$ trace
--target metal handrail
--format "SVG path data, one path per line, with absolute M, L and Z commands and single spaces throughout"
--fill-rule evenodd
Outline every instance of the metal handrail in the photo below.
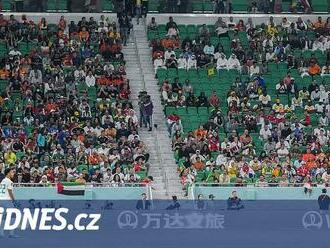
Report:
M 55 183 L 44 183 L 46 184 L 40 183 L 15 183 L 14 182 L 13 187 L 56 187 L 57 184 Z M 115 188 L 118 186 L 112 186 L 111 183 L 86 183 L 88 184 L 83 184 L 71 185 L 74 186 L 78 186 L 87 188 L 98 187 L 103 187 L 107 188 L 112 187 L 110 188 Z M 122 183 L 121 182 L 120 187 L 131 187 L 135 186 L 144 187 L 149 187 L 149 186 L 143 183 Z
M 238 187 L 236 188 L 243 187 L 257 187 L 255 188 L 272 187 L 270 186 L 258 186 L 258 183 L 240 183 L 238 186 L 237 183 L 212 183 L 204 182 L 206 183 L 200 182 L 196 182 L 190 187 L 196 187 L 200 186 L 211 187 L 217 186 L 222 187 Z M 304 183 L 288 183 L 287 186 L 283 186 L 282 188 L 302 187 L 306 184 Z M 264 182 L 275 186 L 279 186 L 281 184 L 279 183 L 274 183 Z M 315 183 L 311 183 L 312 186 L 317 184 Z
M 138 59 L 138 66 L 141 76 L 142 76 L 143 90 L 146 90 L 145 81 L 145 80 L 141 64 L 141 62 L 138 49 L 137 45 L 137 41 L 134 28 L 133 26 L 133 33 L 132 33 L 134 41 L 134 47 L 136 55 Z
M 161 155 L 161 151 L 159 141 L 158 143 L 159 138 L 158 140 L 158 134 L 159 133 L 155 132 L 156 140 L 156 144 L 157 154 L 159 165 L 163 165 L 164 163 L 163 164 L 163 159 Z M 164 168 L 164 166 L 161 166 L 161 168 L 163 175 L 163 181 L 165 185 L 165 193 L 167 197 L 168 195 L 168 179 L 167 174 Z

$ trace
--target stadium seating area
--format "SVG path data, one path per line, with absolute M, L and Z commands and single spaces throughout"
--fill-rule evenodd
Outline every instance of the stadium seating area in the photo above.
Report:
M 312 22 L 305 22 L 300 19 L 290 24 L 284 17 L 281 23 L 275 23 L 271 18 L 267 24 L 254 25 L 253 21 L 234 23 L 231 18 L 226 22 L 220 18 L 214 25 L 177 25 L 172 19 L 166 24 L 149 24 L 148 37 L 152 48 L 156 74 L 162 93 L 165 114 L 167 117 L 174 150 L 183 185 L 186 186 L 194 182 L 218 183 L 222 184 L 231 183 L 241 187 L 245 183 L 253 183 L 260 186 L 286 186 L 290 184 L 305 184 L 314 185 L 328 183 L 330 173 L 328 169 L 328 145 L 329 139 L 328 120 L 330 116 L 329 93 L 328 89 L 330 81 L 329 66 L 330 62 L 329 21 L 319 19 Z
M 15 183 L 38 183 L 45 184 L 59 181 L 80 183 L 104 183 L 115 187 L 128 183 L 149 182 L 147 175 L 149 155 L 145 145 L 139 138 L 137 117 L 129 100 L 130 90 L 129 81 L 126 77 L 125 62 L 122 52 L 121 35 L 112 21 L 99 29 L 99 20 L 82 18 L 77 24 L 61 17 L 58 24 L 49 23 L 43 18 L 39 23 L 35 23 L 24 16 L 20 19 L 16 19 L 12 15 L 8 20 L 1 15 L 0 66 L 0 101 L 1 125 L 0 129 L 2 162 L 6 167 L 11 166 L 17 169 Z
M 262 4 L 262 1 L 255 1 L 256 5 L 252 5 L 252 1 L 236 0 L 232 0 L 231 3 L 221 7 L 221 6 L 216 7 L 214 1 L 208 0 L 189 0 L 184 3 L 184 7 L 174 8 L 174 12 L 213 13 L 264 13 L 276 11 L 274 13 L 301 12 L 309 11 L 309 7 L 303 5 L 299 0 L 298 2 L 291 0 L 283 0 L 280 5 L 273 6 L 273 10 L 267 5 Z M 172 12 L 171 4 L 176 5 L 175 1 L 159 0 L 148 0 L 148 11 L 151 13 L 161 13 L 169 11 Z M 46 0 L 45 2 L 44 11 L 51 12 L 68 12 L 69 8 L 69 0 Z M 330 7 L 327 0 L 310 0 L 311 10 L 316 13 L 323 13 L 328 11 Z M 100 0 L 100 12 L 116 12 L 115 8 L 116 4 L 114 0 Z M 12 0 L 2 0 L 1 3 L 2 11 L 8 12 L 14 10 L 15 8 Z

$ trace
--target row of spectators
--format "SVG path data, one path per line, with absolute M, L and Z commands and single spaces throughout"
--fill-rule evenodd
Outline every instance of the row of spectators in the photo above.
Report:
M 203 25 L 194 39 L 187 38 L 181 40 L 178 26 L 171 17 L 166 25 L 168 36 L 162 40 L 151 40 L 154 56 L 155 72 L 160 68 L 196 69 L 200 71 L 211 66 L 219 70 L 219 84 L 232 85 L 223 100 L 217 95 L 224 93 L 215 91 L 208 97 L 202 90 L 196 97 L 194 87 L 199 86 L 181 77 L 161 82 L 162 97 L 165 105 L 180 107 L 209 107 L 211 112 L 208 122 L 203 124 L 196 130 L 186 133 L 183 127 L 184 118 L 173 113 L 167 116 L 169 129 L 183 185 L 187 186 L 194 182 L 204 181 L 223 184 L 232 183 L 239 187 L 252 182 L 258 186 L 272 186 L 305 185 L 306 187 L 328 185 L 330 178 L 328 145 L 330 135 L 328 126 L 330 114 L 329 93 L 327 82 L 316 75 L 322 75 L 323 79 L 329 75 L 330 53 L 329 18 L 325 23 L 320 16 L 314 24 L 310 21 L 305 22 L 300 18 L 295 22 L 290 22 L 285 18 L 277 25 L 271 16 L 267 24 L 254 25 L 251 18 L 246 24 L 241 20 L 236 24 L 231 17 L 227 22 L 220 18 L 215 25 L 215 32 L 220 38 L 231 37 L 230 46 L 232 55 L 227 59 L 223 48 L 220 43 L 215 47 L 209 42 L 215 34 L 209 33 L 208 26 Z M 270 61 L 286 65 L 287 74 L 275 84 L 267 82 L 265 75 L 269 74 L 268 65 Z M 327 60 L 322 69 L 315 55 L 307 59 L 295 57 L 293 52 L 298 49 L 305 51 L 320 51 Z M 241 75 L 232 82 L 225 82 L 221 77 L 224 70 L 238 70 Z M 248 49 L 243 49 L 238 33 L 243 31 L 247 33 Z M 307 76 L 311 78 L 311 83 L 302 88 L 300 81 Z M 302 74 L 296 79 L 289 72 L 294 69 L 299 70 Z M 149 25 L 149 30 L 156 30 L 158 25 L 154 19 Z M 176 48 L 180 48 L 179 59 L 175 52 Z M 307 38 L 312 34 L 315 36 L 315 40 Z M 214 76 L 210 74 L 210 79 Z
M 298 69 L 303 76 L 320 74 L 325 75 L 329 75 L 330 23 L 330 17 L 324 22 L 320 16 L 314 24 L 309 19 L 306 23 L 300 18 L 295 22 L 290 22 L 284 17 L 281 23 L 276 24 L 271 16 L 267 24 L 255 25 L 250 17 L 246 24 L 242 19 L 236 24 L 231 16 L 227 22 L 220 17 L 214 25 L 215 33 L 211 33 L 208 27 L 204 24 L 198 31 L 198 35 L 194 38 L 186 37 L 182 40 L 180 37 L 178 26 L 171 17 L 166 26 L 166 30 L 168 31 L 167 38 L 161 40 L 153 40 L 151 44 L 153 49 L 154 65 L 155 69 L 162 68 L 195 69 L 212 64 L 216 65 L 217 70 L 226 69 L 236 69 L 247 75 L 255 75 L 265 72 L 268 62 L 288 62 L 288 69 Z M 325 53 L 328 62 L 321 68 L 315 54 L 308 58 L 294 56 L 294 49 L 318 51 Z M 222 37 L 227 37 L 229 32 L 232 32 L 230 44 L 231 54 L 228 58 L 225 53 L 226 48 L 221 42 L 216 44 L 210 42 L 211 37 L 215 35 Z M 238 34 L 240 32 L 246 32 L 247 36 L 247 50 Z M 157 29 L 157 24 L 154 17 L 149 24 L 149 30 L 153 30 Z M 180 48 L 182 52 L 178 58 L 174 50 Z M 308 36 L 312 32 L 316 37 Z
M 119 16 L 118 22 L 109 20 L 103 16 L 97 21 L 92 16 L 88 21 L 84 16 L 77 24 L 73 21 L 69 22 L 62 16 L 58 24 L 48 23 L 44 17 L 37 24 L 23 15 L 20 20 L 11 15 L 8 19 L 1 15 L 0 20 L 1 37 L 5 50 L 1 62 L 1 125 L 0 129 L 1 143 L 1 168 L 14 167 L 17 171 L 14 183 L 37 183 L 76 182 L 81 184 L 90 183 L 104 183 L 114 186 L 120 186 L 126 183 L 148 183 L 151 179 L 147 178 L 148 164 L 148 149 L 140 139 L 138 132 L 139 123 L 135 112 L 129 100 L 130 90 L 129 81 L 126 77 L 125 62 L 122 52 L 122 45 L 125 45 L 130 27 L 128 16 Z M 34 45 L 31 50 L 22 51 L 22 44 L 29 46 Z

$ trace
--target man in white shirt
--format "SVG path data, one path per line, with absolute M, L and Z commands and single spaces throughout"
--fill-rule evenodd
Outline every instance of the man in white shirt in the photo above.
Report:
M 323 113 L 324 111 L 324 105 L 322 101 L 323 100 L 319 100 L 315 105 L 316 112 L 319 113 Z
M 87 77 L 86 75 L 85 82 L 88 87 L 96 86 L 95 85 L 96 80 L 94 74 L 93 76 L 92 71 L 89 71 Z
M 83 69 L 78 67 L 74 72 L 74 76 L 76 81 L 80 81 L 84 79 L 86 75 L 84 70 Z
M 260 131 L 259 135 L 261 140 L 265 141 L 269 139 L 271 136 L 271 131 L 269 129 L 268 125 L 264 125 L 260 130 Z
M 228 62 L 225 56 L 225 54 L 221 53 L 220 57 L 217 60 L 217 70 L 224 69 L 228 68 L 227 67 Z
M 183 57 L 182 53 L 177 61 L 178 63 L 178 69 L 187 69 L 187 59 Z
M 228 70 L 231 69 L 235 69 L 240 70 L 241 68 L 241 67 L 240 63 L 235 54 L 232 54 L 228 60 Z
M 157 73 L 157 69 L 160 68 L 166 68 L 163 60 L 161 56 L 162 55 L 158 55 L 156 59 L 154 61 L 155 74 Z
M 281 147 L 277 150 L 277 154 L 279 158 L 284 158 L 288 156 L 289 155 L 289 151 L 288 150 L 283 143 L 282 145 L 281 143 Z
M 252 66 L 250 68 L 250 75 L 251 77 L 259 74 L 260 72 L 260 68 L 255 61 Z
M 265 90 L 263 94 L 259 96 L 259 100 L 264 107 L 265 107 L 268 106 L 266 107 L 270 106 L 271 100 L 271 98 L 269 94 L 268 95 L 266 91 Z
M 176 56 L 175 52 L 170 48 L 169 48 L 165 51 L 164 56 L 164 61 L 168 60 L 172 55 Z
M 316 39 L 313 44 L 312 50 L 314 51 L 319 50 L 324 51 L 324 47 L 322 41 L 321 43 L 320 39 Z
M 31 84 L 37 84 L 37 83 L 41 84 L 42 82 L 42 72 L 40 70 L 36 69 L 32 70 L 31 70 L 29 75 L 29 79 Z
M 196 57 L 197 56 L 193 55 L 188 59 L 187 68 L 188 70 L 192 68 L 195 69 L 197 69 L 197 62 Z
M 5 178 L 1 181 L 0 186 L 0 206 L 6 209 L 7 208 L 14 208 L 14 204 L 13 203 L 15 200 L 13 192 L 13 185 L 12 178 L 13 180 L 15 174 L 15 170 L 12 168 L 7 168 L 5 171 Z M 4 230 L 2 229 L 2 225 L 0 225 L 0 237 L 4 237 Z M 13 238 L 16 237 L 13 230 L 11 230 L 9 236 Z
M 314 89 L 311 93 L 311 100 L 313 101 L 321 99 L 320 98 L 320 94 L 319 87 L 316 87 L 315 90 Z
M 1 181 L 0 186 L 0 201 L 14 201 L 13 188 L 13 184 L 12 180 L 15 174 L 15 170 L 10 168 L 7 168 L 5 171 L 5 178 Z M 2 203 L 1 204 L 2 206 Z

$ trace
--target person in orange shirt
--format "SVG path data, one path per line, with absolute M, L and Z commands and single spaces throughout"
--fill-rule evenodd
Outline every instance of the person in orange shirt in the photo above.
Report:
M 91 164 L 95 165 L 100 163 L 101 162 L 101 158 L 99 154 L 96 152 L 94 152 L 90 155 L 89 155 L 87 159 L 89 164 Z
M 81 31 L 79 33 L 79 37 L 81 41 L 87 41 L 89 38 L 89 33 L 86 29 L 86 27 L 83 27 Z
M 321 70 L 320 66 L 316 63 L 312 63 L 308 69 L 309 74 L 312 76 L 316 75 L 317 74 L 321 73 Z
M 323 21 L 321 16 L 319 16 L 318 19 L 313 25 L 315 29 L 321 29 L 325 27 L 325 23 Z
M 77 179 L 75 181 L 76 183 L 81 184 L 86 184 L 86 181 L 84 177 L 84 174 L 81 173 Z
M 203 170 L 205 166 L 204 162 L 202 162 L 200 157 L 198 156 L 196 157 L 196 161 L 197 162 L 193 163 L 193 167 L 197 170 L 200 171 L 198 170 Z
M 46 109 L 47 113 L 49 113 L 57 111 L 57 104 L 53 102 L 53 100 L 54 99 L 50 98 L 48 104 L 47 102 Z
M 196 130 L 195 130 L 194 134 L 196 138 L 198 141 L 206 137 L 207 133 L 207 129 L 206 131 L 203 127 L 204 126 L 200 126 L 200 128 Z
M 303 153 L 302 160 L 305 161 L 307 164 L 307 162 L 311 162 L 314 161 L 315 163 L 315 158 L 316 158 L 314 154 L 312 154 L 310 149 L 309 147 L 304 155 Z
M 0 78 L 3 79 L 7 79 L 9 77 L 10 73 L 9 71 L 4 68 L 3 68 L 1 69 L 0 70 Z
M 161 43 L 164 48 L 169 48 L 169 47 L 173 48 L 177 48 L 179 45 L 178 41 L 174 39 L 170 38 L 164 38 L 166 39 L 162 39 L 161 42 Z
M 85 139 L 84 133 L 82 131 L 77 137 L 78 140 L 83 143 Z

